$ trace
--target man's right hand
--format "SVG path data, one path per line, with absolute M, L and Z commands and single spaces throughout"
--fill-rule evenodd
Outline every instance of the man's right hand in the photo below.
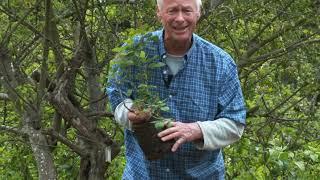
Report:
M 146 112 L 140 111 L 132 111 L 134 112 L 129 111 L 128 114 L 128 118 L 131 122 L 132 123 L 136 124 L 141 123 L 148 121 L 151 117 L 152 116 L 150 111 Z

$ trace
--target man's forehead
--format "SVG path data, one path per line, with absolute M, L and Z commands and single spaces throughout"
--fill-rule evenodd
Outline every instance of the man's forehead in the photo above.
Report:
M 163 5 L 170 7 L 173 6 L 191 7 L 194 8 L 196 7 L 196 0 L 163 0 Z

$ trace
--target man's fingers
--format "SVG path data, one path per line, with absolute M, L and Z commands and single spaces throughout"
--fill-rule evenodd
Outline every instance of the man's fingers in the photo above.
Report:
M 162 131 L 159 133 L 158 132 L 158 137 L 162 138 L 163 137 L 173 133 L 177 131 L 177 128 L 176 127 L 173 127 L 166 129 Z
M 141 123 L 147 121 L 149 118 L 150 120 L 151 114 L 152 113 L 146 112 L 140 112 L 137 111 L 133 112 L 128 112 L 128 119 L 133 123 Z
M 131 120 L 135 120 L 136 116 L 136 114 L 132 112 L 128 112 L 128 119 Z
M 198 134 L 200 134 L 197 131 L 199 127 L 198 126 L 194 126 L 195 123 L 188 123 L 190 124 L 178 122 L 174 122 L 173 125 L 174 127 L 169 128 L 158 133 L 158 137 L 160 137 L 162 141 L 166 141 L 174 139 L 176 141 L 171 150 L 174 152 L 180 147 L 183 143 L 191 141 L 195 139 L 197 139 Z M 198 128 L 193 128 L 196 127 Z
M 163 141 L 167 141 L 172 139 L 176 139 L 180 137 L 182 135 L 178 132 L 173 132 L 175 133 L 172 133 L 162 137 L 161 140 Z
M 175 143 L 172 148 L 171 151 L 174 152 L 181 146 L 179 145 L 181 145 L 186 142 L 186 139 L 182 137 L 180 137 Z

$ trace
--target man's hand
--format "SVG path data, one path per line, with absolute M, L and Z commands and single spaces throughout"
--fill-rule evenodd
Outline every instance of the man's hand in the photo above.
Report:
M 158 137 L 160 137 L 162 141 L 167 141 L 173 139 L 177 140 L 176 141 L 171 150 L 174 152 L 184 143 L 187 142 L 191 142 L 203 138 L 203 135 L 201 130 L 198 124 L 196 123 L 189 123 L 173 122 L 173 127 L 167 129 L 163 131 L 158 134 Z
M 150 119 L 151 117 L 152 116 L 150 111 L 145 112 L 141 111 L 129 111 L 128 114 L 128 119 L 133 123 L 142 123 Z

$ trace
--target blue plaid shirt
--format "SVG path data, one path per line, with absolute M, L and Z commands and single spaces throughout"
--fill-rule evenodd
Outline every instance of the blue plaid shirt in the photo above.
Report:
M 166 114 L 177 121 L 188 123 L 199 121 L 213 121 L 220 118 L 226 118 L 240 123 L 245 124 L 245 107 L 237 72 L 237 68 L 231 57 L 223 50 L 193 33 L 193 38 L 192 46 L 184 57 L 185 61 L 183 67 L 172 80 L 169 87 L 165 84 L 164 80 L 166 75 L 163 73 L 168 67 L 159 68 L 152 72 L 151 84 L 156 85 L 159 94 L 162 99 L 167 99 L 167 104 L 170 109 L 170 114 Z M 151 161 L 146 160 L 133 134 L 130 130 L 125 130 L 126 166 L 122 178 L 131 180 L 142 179 L 184 179 L 224 179 L 224 163 L 221 149 L 213 151 L 202 150 L 198 150 L 193 143 L 185 143 L 174 153 L 170 153 L 162 159 Z M 163 39 L 163 30 L 152 32 L 152 34 L 159 37 L 159 42 L 150 42 L 145 48 L 146 54 L 150 57 L 159 56 L 158 61 L 163 61 L 166 55 Z M 115 83 L 110 79 L 111 85 L 106 89 L 113 109 L 124 100 L 125 96 L 120 96 Z M 125 90 L 125 87 L 120 88 Z

